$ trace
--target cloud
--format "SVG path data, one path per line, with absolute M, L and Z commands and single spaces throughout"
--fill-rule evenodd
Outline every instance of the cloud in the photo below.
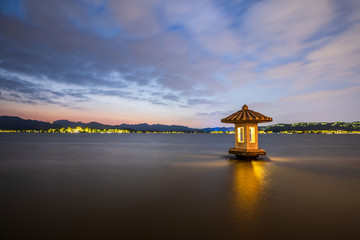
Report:
M 60 104 L 65 105 L 57 101 L 51 100 L 57 97 L 62 94 L 56 92 L 52 92 L 44 91 L 44 89 L 40 89 L 34 84 L 15 79 L 11 79 L 0 77 L 0 89 L 4 91 L 5 94 L 3 94 L 2 99 L 7 101 L 11 101 L 23 103 L 34 104 L 42 103 L 51 104 Z
M 305 76 L 308 79 L 302 78 L 296 82 L 297 87 L 305 84 L 309 85 L 323 81 L 326 81 L 332 83 L 337 83 L 340 81 L 344 84 L 352 83 L 359 84 L 359 77 L 360 71 L 358 67 L 360 64 L 359 53 L 360 55 L 360 43 L 359 39 L 360 31 L 360 24 L 356 24 L 346 31 L 334 37 L 321 47 L 307 55 L 306 59 L 308 63 L 304 65 Z
M 321 90 L 302 93 L 287 97 L 281 98 L 275 102 L 269 107 L 268 111 L 272 112 L 272 117 L 274 118 L 274 122 L 286 122 L 288 123 L 304 121 L 323 121 L 327 122 L 344 121 L 356 121 L 359 119 L 360 115 L 359 111 L 355 111 L 358 100 L 358 96 L 360 95 L 360 86 L 356 87 L 351 87 L 327 90 Z
M 271 59 L 285 57 L 296 57 L 294 56 L 308 47 L 307 41 L 316 36 L 319 31 L 332 21 L 335 16 L 335 8 L 333 2 L 329 0 L 321 0 L 311 3 L 299 0 L 294 1 L 278 0 L 272 0 L 268 1 L 262 1 L 253 6 L 247 14 L 244 24 L 244 32 L 247 36 L 247 43 L 251 46 L 250 51 L 256 51 L 260 58 Z
M 165 112 L 181 108 L 183 116 L 197 114 L 199 106 L 212 106 L 212 112 L 220 112 L 225 109 L 237 108 L 240 102 L 272 102 L 292 96 L 299 101 L 314 97 L 305 93 L 328 91 L 358 87 L 359 65 L 360 6 L 357 1 L 349 0 L 340 1 L 321 0 L 310 3 L 302 0 L 236 1 L 187 0 L 179 1 L 146 0 L 134 1 L 117 0 L 51 1 L 33 0 L 29 1 L 16 1 L 9 5 L 2 5 L 0 13 L 0 61 L 2 102 L 11 101 L 26 101 L 39 104 L 43 103 L 64 106 L 77 105 L 85 108 L 99 104 L 116 109 L 120 106 L 130 105 L 134 111 L 150 106 Z M 259 108 L 272 107 L 272 105 L 260 105 Z
M 215 111 L 213 112 L 201 112 L 197 113 L 197 115 L 209 117 L 218 116 L 227 116 L 231 114 L 232 113 L 234 112 L 226 111 Z
M 20 19 L 20 20 L 24 20 L 26 16 L 26 12 L 22 0 L 1 0 L 0 3 L 0 9 L 3 14 L 10 17 L 14 17 Z
M 360 66 L 360 61 L 358 57 L 360 53 L 360 44 L 357 37 L 360 33 L 360 24 L 356 24 L 347 30 L 329 39 L 321 46 L 308 53 L 301 61 L 292 62 L 277 66 L 265 71 L 265 75 L 271 85 L 275 86 L 279 83 L 290 86 L 296 91 L 310 88 L 322 84 L 322 86 L 327 87 L 352 84 L 358 84 L 358 78 L 360 71 L 357 66 Z
M 360 91 L 360 86 L 356 86 L 358 87 L 352 87 L 340 89 L 332 90 L 323 90 L 306 93 L 290 96 L 283 99 L 284 101 L 299 102 L 309 102 L 321 100 L 326 101 L 333 98 L 338 97 L 344 96 L 355 93 Z
M 240 51 L 242 46 L 239 35 L 231 27 L 232 21 L 215 5 L 210 1 L 205 1 L 201 0 L 199 1 L 179 1 L 175 3 L 169 2 L 165 4 L 165 12 L 168 22 L 167 21 L 168 26 L 177 26 L 185 31 L 194 39 L 194 43 L 199 47 L 213 54 L 221 55 L 230 54 Z
M 201 98 L 191 98 L 187 100 L 187 104 L 190 106 L 199 105 L 210 105 L 215 104 L 215 101 L 207 99 Z
M 197 49 L 185 36 L 176 31 L 164 31 L 169 20 L 162 19 L 163 30 L 159 31 L 159 14 L 154 9 L 160 6 L 160 1 L 152 1 L 128 3 L 128 1 L 111 1 L 103 2 L 85 1 L 85 5 L 78 2 L 69 3 L 60 1 L 49 2 L 32 1 L 26 5 L 29 14 L 27 22 L 14 21 L 2 16 L 2 29 L 8 29 L 2 32 L 4 38 L 1 44 L 6 47 L 2 55 L 3 61 L 1 67 L 9 71 L 20 72 L 35 76 L 39 74 L 55 81 L 86 86 L 104 86 L 117 84 L 113 81 L 107 81 L 106 76 L 114 72 L 118 73 L 122 78 L 118 88 L 125 87 L 130 84 L 125 82 L 136 83 L 140 85 L 149 85 L 154 78 L 161 87 L 179 91 L 188 92 L 198 88 L 200 82 L 202 88 L 221 84 L 214 81 L 214 74 L 206 69 L 192 68 L 193 63 L 197 64 L 210 59 L 201 55 L 201 49 Z M 116 35 L 105 38 L 96 34 L 102 23 L 109 23 L 123 29 Z M 57 11 L 51 14 L 44 10 L 56 7 Z M 229 67 L 225 63 L 218 64 L 219 70 Z M 201 84 L 208 81 L 212 84 Z M 186 2 L 190 7 L 192 3 Z M 150 30 L 146 33 L 145 28 Z M 30 48 L 29 42 L 33 43 Z M 217 11 L 213 7 L 212 11 Z M 226 40 L 225 45 L 229 45 Z
M 174 101 L 179 101 L 179 97 L 175 95 L 171 94 L 167 94 L 167 95 L 162 96 L 162 98 L 167 100 Z

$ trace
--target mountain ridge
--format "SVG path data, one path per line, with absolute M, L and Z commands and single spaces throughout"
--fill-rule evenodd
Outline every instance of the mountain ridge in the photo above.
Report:
M 194 132 L 194 131 L 201 132 L 210 132 L 215 131 L 219 132 L 234 131 L 234 127 L 225 127 L 203 128 L 192 128 L 180 125 L 150 124 L 146 123 L 134 124 L 128 124 L 124 123 L 117 125 L 110 125 L 94 122 L 84 123 L 80 121 L 75 122 L 63 119 L 52 122 L 47 122 L 29 119 L 24 119 L 17 116 L 0 116 L 0 130 L 44 130 L 52 128 L 74 128 L 76 127 L 102 129 L 124 129 L 138 131 L 171 131 Z M 259 130 L 276 132 L 285 131 L 293 131 L 298 130 L 302 131 L 307 130 L 335 130 L 360 131 L 360 121 L 355 121 L 353 122 L 302 122 L 291 124 L 286 124 L 282 123 L 266 126 L 259 126 Z
M 78 121 L 74 122 L 67 120 L 57 120 L 53 122 L 47 122 L 35 120 L 27 119 L 23 119 L 19 117 L 15 116 L 0 116 L 0 130 L 43 130 L 51 128 L 56 128 L 69 127 L 73 128 L 77 127 L 103 129 L 129 129 L 137 131 L 202 131 L 201 129 L 178 125 L 151 124 L 146 123 L 134 124 L 127 124 L 125 123 L 117 125 L 110 125 L 94 122 L 85 123 Z

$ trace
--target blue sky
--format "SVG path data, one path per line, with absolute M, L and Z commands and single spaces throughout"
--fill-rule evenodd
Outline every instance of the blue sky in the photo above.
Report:
M 175 0 L 171 1 L 159 0 L 82 0 L 76 1 L 44 0 L 0 0 L 0 115 L 11 115 L 47 121 L 62 119 L 81 121 L 97 121 L 110 124 L 131 123 L 154 123 L 187 125 L 193 127 L 223 126 L 219 120 L 240 109 L 245 102 L 249 108 L 274 118 L 275 123 L 289 123 L 303 121 L 351 121 L 360 120 L 358 105 L 360 99 L 360 0 L 331 1 L 281 0 L 254 1 L 240 0 Z

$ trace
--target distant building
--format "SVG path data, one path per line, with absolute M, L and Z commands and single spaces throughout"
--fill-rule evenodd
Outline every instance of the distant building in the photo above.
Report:
M 240 111 L 236 112 L 229 116 L 221 120 L 221 122 L 226 123 L 235 123 L 235 147 L 229 149 L 229 154 L 233 154 L 239 157 L 257 157 L 260 155 L 266 155 L 266 151 L 258 148 L 258 128 L 257 123 L 270 122 L 274 119 L 248 109 L 248 107 L 245 103 Z

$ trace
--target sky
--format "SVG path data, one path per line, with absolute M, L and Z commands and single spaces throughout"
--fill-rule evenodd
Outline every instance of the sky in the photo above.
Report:
M 273 118 L 275 123 L 315 122 L 356 121 L 360 119 L 360 0 L 127 0 L 0 0 L 0 114 L 45 121 L 64 119 L 87 122 L 95 121 L 107 124 L 137 123 L 186 125 L 192 127 L 231 126 L 220 123 L 220 119 L 240 110 L 244 103 L 251 109 Z

